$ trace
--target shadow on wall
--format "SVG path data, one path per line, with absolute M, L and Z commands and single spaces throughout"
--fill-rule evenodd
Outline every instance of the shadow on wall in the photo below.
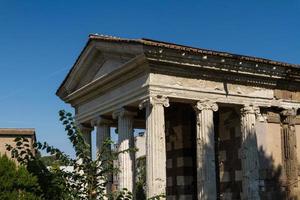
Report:
M 260 146 L 259 151 L 260 169 L 259 173 L 260 177 L 259 187 L 260 195 L 262 200 L 274 200 L 295 199 L 299 199 L 296 197 L 291 195 L 290 189 L 289 188 L 293 185 L 288 185 L 284 184 L 283 168 L 281 165 L 275 166 L 274 163 L 274 159 L 270 156 L 266 155 L 265 151 Z
M 244 199 L 253 199 L 272 200 L 298 199 L 295 186 L 298 182 L 287 184 L 283 167 L 283 164 L 274 161 L 274 158 L 261 147 L 258 149 L 251 149 L 251 147 L 257 146 L 257 139 L 254 131 L 253 126 L 245 127 L 248 137 L 242 141 L 242 135 L 238 130 L 243 130 L 237 126 L 241 118 L 239 113 L 236 113 L 236 116 L 229 114 L 224 117 L 225 109 L 221 112 L 216 112 L 214 118 L 214 123 L 215 127 L 208 127 L 210 133 L 215 132 L 215 154 L 217 193 L 218 199 L 223 200 L 231 199 L 235 200 L 243 198 L 243 194 L 247 194 Z M 210 141 L 201 147 L 203 147 L 202 152 L 206 152 L 208 155 L 212 150 L 214 145 L 210 142 L 214 140 L 208 140 Z M 245 184 L 249 186 L 249 192 L 243 191 L 243 187 Z M 242 169 L 247 169 L 247 175 L 240 173 Z M 256 118 L 247 118 L 246 120 L 251 123 Z M 203 173 L 206 173 L 205 167 L 209 167 L 208 165 L 202 167 L 204 167 Z M 198 180 L 202 181 L 204 177 L 198 177 Z M 233 122 L 235 119 L 239 119 L 237 123 Z M 211 192 L 209 190 L 205 192 L 205 186 L 203 193 Z M 221 113 L 223 113 L 222 117 L 217 116 Z M 246 161 L 240 160 L 244 158 L 248 159 Z M 255 165 L 255 160 L 260 161 Z M 196 142 L 202 142 L 198 138 Z M 238 151 L 242 154 L 238 157 Z M 251 192 L 259 190 L 257 193 Z M 225 127 L 221 125 L 225 123 Z M 244 146 L 245 150 L 241 150 Z M 247 176 L 252 178 L 246 178 Z

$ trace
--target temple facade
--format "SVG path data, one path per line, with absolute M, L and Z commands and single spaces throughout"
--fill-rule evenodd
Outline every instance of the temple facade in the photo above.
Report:
M 91 143 L 91 132 L 95 127 L 97 136 L 97 147 L 101 148 L 102 141 L 110 137 L 110 127 L 116 127 L 118 131 L 118 150 L 126 150 L 134 145 L 134 129 L 144 129 L 146 134 L 146 177 L 148 198 L 163 194 L 170 200 L 184 200 L 245 199 L 249 200 L 268 199 L 295 199 L 300 196 L 300 117 L 299 113 L 300 101 L 300 66 L 264 59 L 196 48 L 146 39 L 126 39 L 100 35 L 90 35 L 89 40 L 58 90 L 57 94 L 63 101 L 72 105 L 76 114 L 76 120 L 84 134 L 86 142 Z M 135 185 L 135 152 L 128 152 L 119 155 L 118 188 L 127 188 L 134 193 Z

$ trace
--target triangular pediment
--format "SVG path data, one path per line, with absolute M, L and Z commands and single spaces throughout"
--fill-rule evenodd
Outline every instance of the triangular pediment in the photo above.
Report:
M 109 58 L 111 59 L 107 59 L 103 60 L 103 64 L 98 68 L 98 71 L 94 77 L 93 80 L 103 77 L 115 70 L 116 70 L 124 64 L 127 60 L 122 59 L 118 58 Z
M 63 92 L 63 96 L 70 94 L 83 87 L 96 79 L 100 79 L 108 75 L 121 67 L 127 62 L 136 56 L 136 52 L 131 53 L 129 50 L 120 44 L 113 44 L 102 42 L 95 42 L 95 43 L 87 45 L 79 57 L 63 84 L 61 91 Z M 123 49 L 125 51 L 119 51 Z
M 85 69 L 81 72 L 80 77 L 77 82 L 76 87 L 73 88 L 73 90 L 76 90 L 86 85 L 90 82 L 108 75 L 110 73 L 116 70 L 121 67 L 124 63 L 131 59 L 129 58 L 126 59 L 124 58 L 110 56 L 103 54 L 100 53 L 102 52 L 98 52 L 94 57 L 87 65 L 83 66 Z

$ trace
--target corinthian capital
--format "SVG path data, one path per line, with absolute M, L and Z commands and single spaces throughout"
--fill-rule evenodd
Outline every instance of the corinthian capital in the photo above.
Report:
M 198 101 L 195 107 L 196 112 L 197 111 L 208 110 L 217 111 L 218 109 L 218 105 L 214 102 L 210 100 L 206 99 Z
M 242 115 L 249 114 L 254 114 L 258 116 L 260 115 L 260 108 L 258 106 L 250 105 L 246 105 L 242 108 L 241 109 L 241 113 Z
M 153 106 L 157 105 L 161 105 L 165 107 L 169 107 L 169 99 L 166 97 L 161 95 L 157 95 L 155 96 L 151 96 L 147 99 L 146 99 L 139 104 L 139 108 L 141 109 L 145 107 L 147 105 Z

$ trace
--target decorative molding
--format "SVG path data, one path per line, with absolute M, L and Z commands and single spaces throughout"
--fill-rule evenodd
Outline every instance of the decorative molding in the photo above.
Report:
M 260 115 L 260 108 L 257 106 L 253 105 L 249 105 L 245 104 L 243 108 L 241 108 L 241 114 L 245 115 L 246 114 L 251 114 Z
M 199 100 L 196 105 L 195 108 L 196 111 L 209 110 L 211 110 L 215 112 L 218 110 L 218 106 L 217 103 L 216 103 L 213 101 L 206 99 L 202 100 Z
M 139 105 L 139 109 L 143 109 L 146 105 L 149 105 L 153 107 L 153 106 L 158 105 L 163 105 L 164 107 L 168 107 L 170 106 L 169 101 L 169 99 L 165 96 L 161 95 L 157 95 L 155 96 L 151 96 L 147 99 L 143 100 Z

